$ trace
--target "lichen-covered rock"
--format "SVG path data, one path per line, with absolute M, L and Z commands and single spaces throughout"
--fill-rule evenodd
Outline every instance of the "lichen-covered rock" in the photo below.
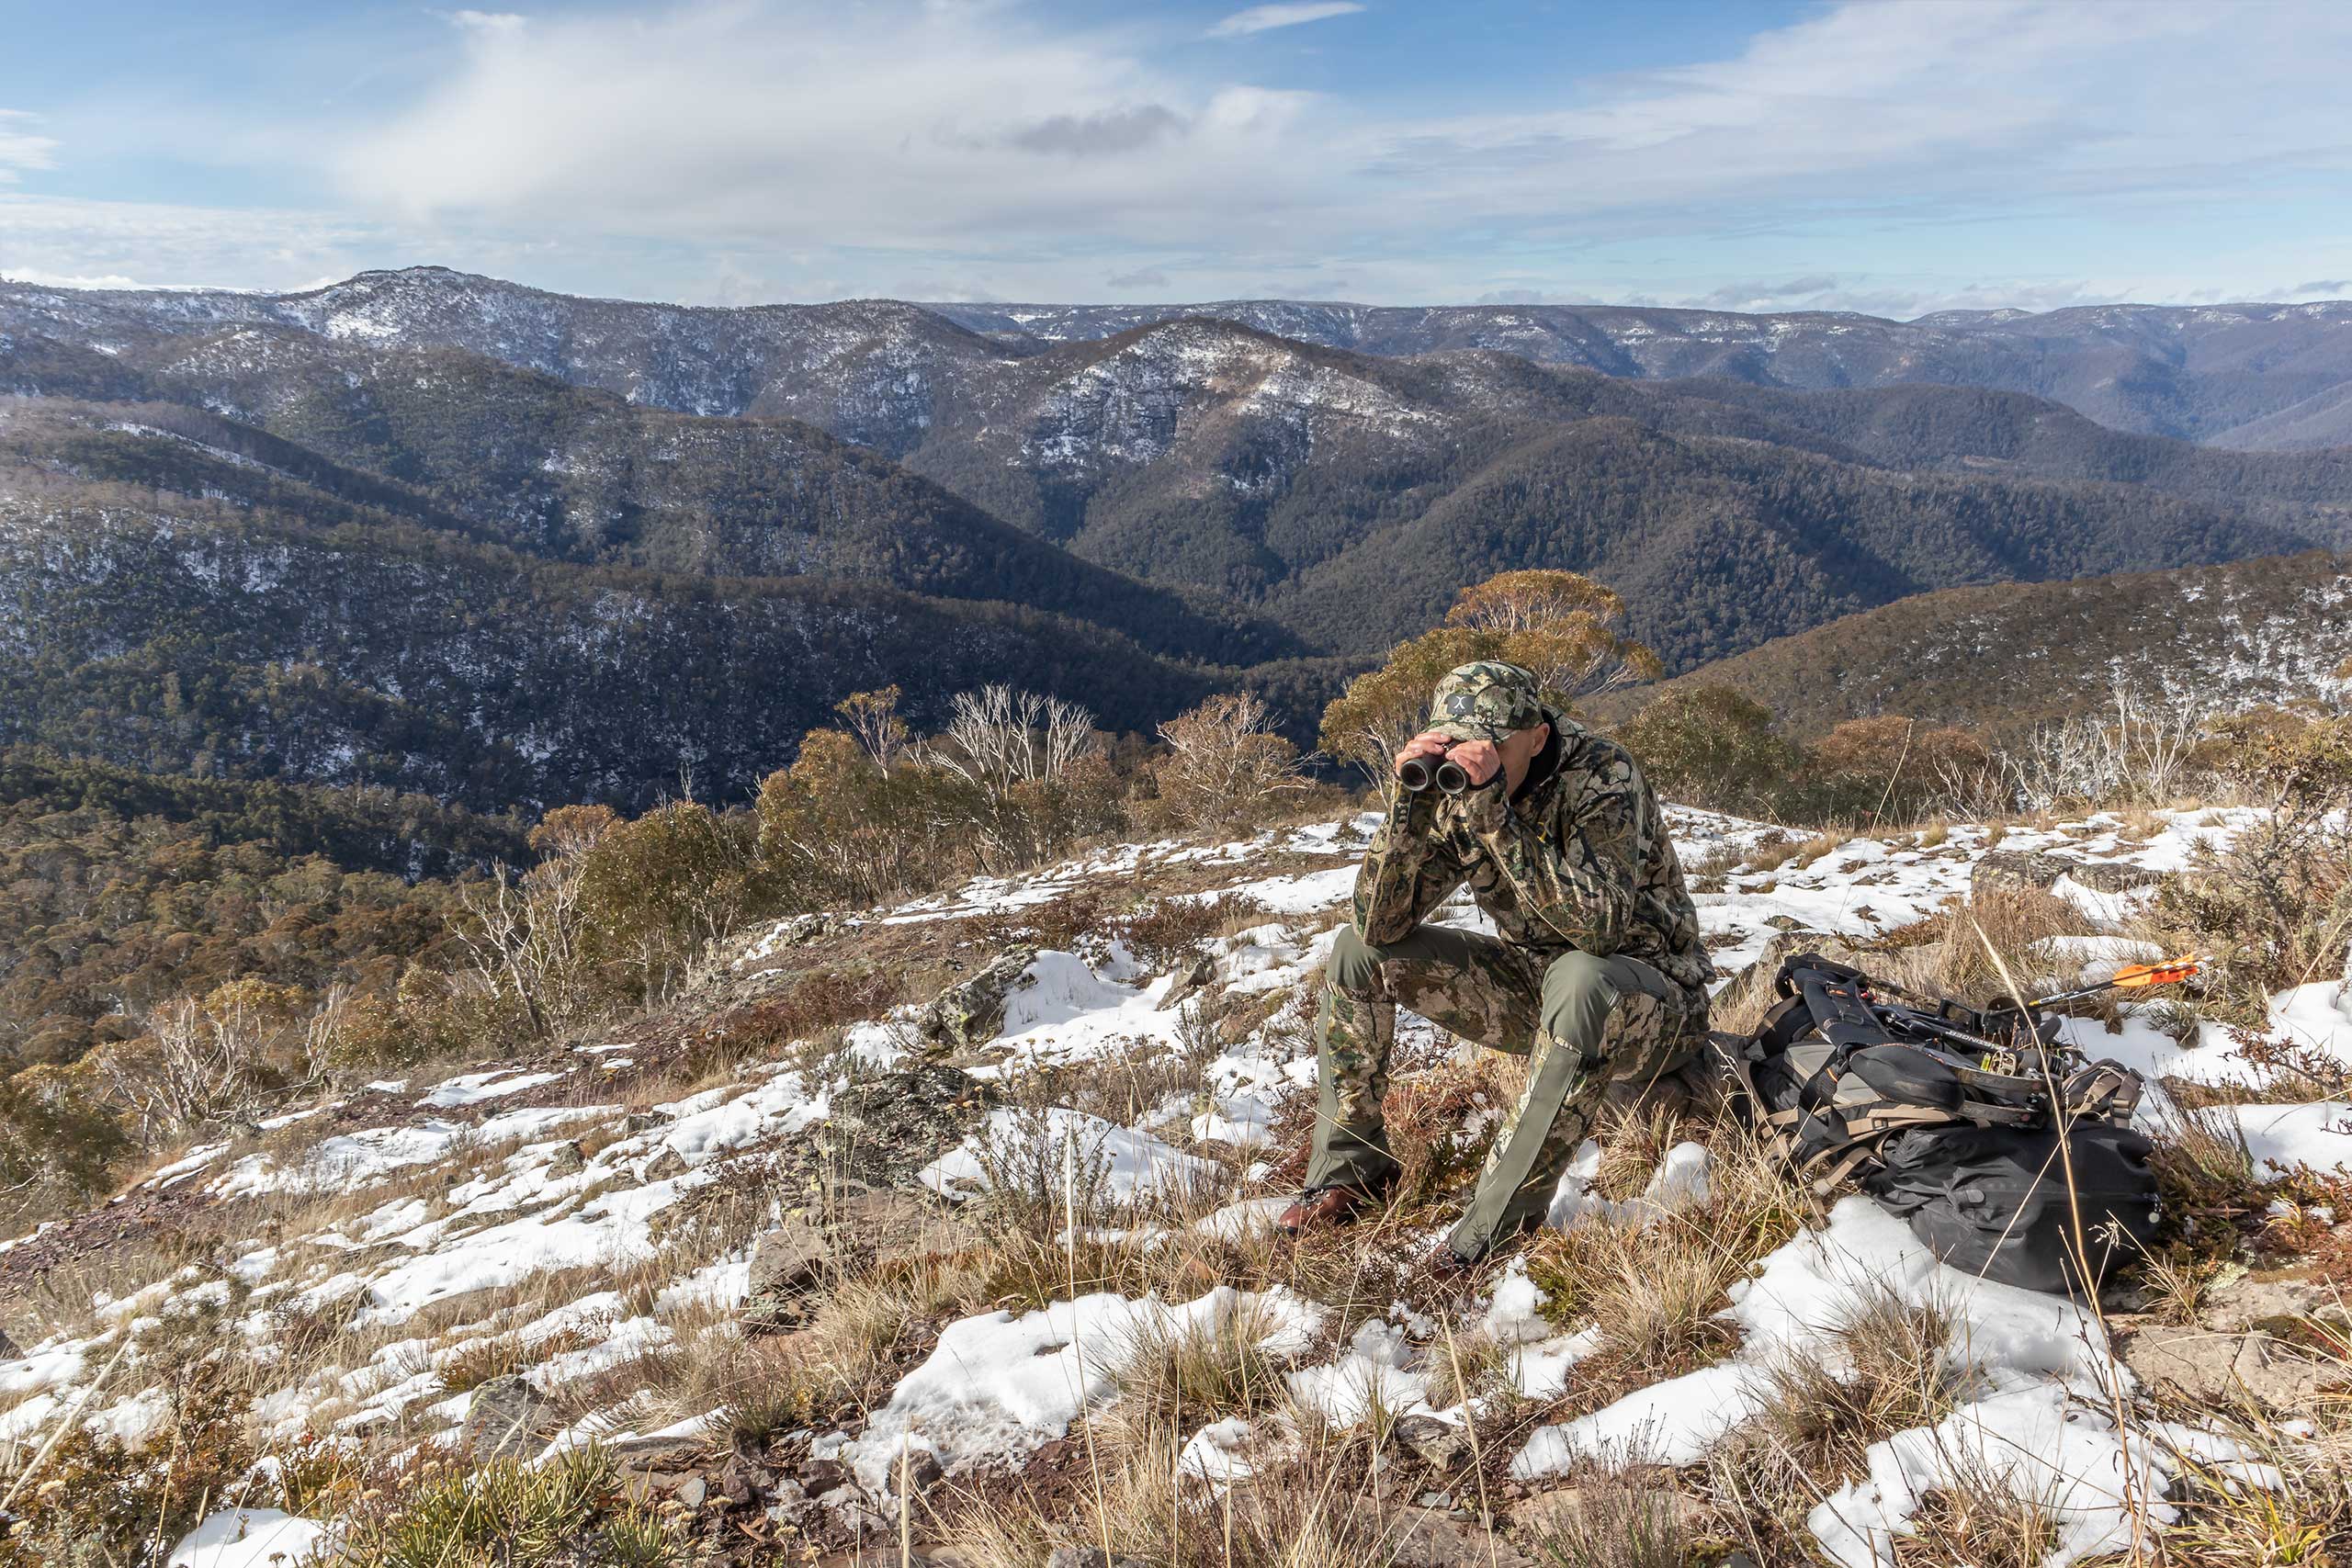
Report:
M 823 1227 L 798 1214 L 788 1217 L 782 1225 L 761 1235 L 753 1245 L 748 1266 L 747 1292 L 741 1314 L 744 1324 L 754 1326 L 779 1325 L 797 1321 L 797 1303 L 821 1280 L 833 1247 Z
M 487 1380 L 473 1390 L 460 1434 L 462 1448 L 479 1460 L 503 1455 L 536 1453 L 545 1443 L 544 1430 L 555 1422 L 558 1413 L 552 1404 L 523 1374 L 515 1373 Z
M 2306 1409 L 2330 1378 L 2331 1367 L 2321 1359 L 2260 1330 L 2239 1334 L 2219 1333 L 2200 1324 L 2188 1327 L 2145 1327 L 2132 1337 L 2122 1349 L 2121 1359 L 2142 1379 L 2153 1385 L 2172 1384 L 2200 1404 L 2229 1404 L 2249 1398 L 2275 1410 Z
M 942 1049 L 976 1047 L 993 1038 L 1002 1025 L 1007 998 L 1036 957 L 1035 948 L 1021 944 L 1011 949 L 975 974 L 947 988 L 925 1007 L 916 1020 L 917 1033 Z
M 2155 885 L 2165 880 L 2167 873 L 2134 863 L 2112 861 L 2093 861 L 2068 864 L 2066 873 L 2075 883 L 2096 891 L 2111 894 Z
M 1468 1431 L 1464 1427 L 1431 1416 L 1408 1415 L 1398 1419 L 1392 1429 L 1396 1440 L 1438 1472 L 1446 1472 L 1472 1455 L 1473 1448 Z
M 2041 852 L 1993 850 L 1984 854 L 1971 870 L 1971 897 L 1981 897 L 1988 892 L 2050 889 L 2060 879 L 2087 863 Z

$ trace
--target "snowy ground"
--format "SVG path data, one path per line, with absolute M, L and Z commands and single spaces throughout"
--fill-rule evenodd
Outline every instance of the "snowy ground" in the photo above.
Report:
M 208 1314 L 258 1367 L 274 1365 L 280 1314 L 345 1303 L 376 1346 L 359 1363 L 288 1380 L 258 1402 L 271 1433 L 286 1440 L 307 1429 L 410 1443 L 450 1441 L 468 1399 L 445 1393 L 436 1370 L 495 1337 L 558 1346 L 527 1374 L 551 1390 L 670 1341 L 679 1310 L 741 1299 L 747 1270 L 739 1254 L 668 1284 L 648 1312 L 602 1290 L 527 1323 L 490 1315 L 425 1337 L 403 1332 L 426 1309 L 563 1267 L 617 1269 L 660 1258 L 659 1216 L 712 1179 L 715 1161 L 824 1118 L 830 1086 L 776 1063 L 747 1068 L 737 1082 L 662 1105 L 584 1157 L 572 1138 L 616 1123 L 621 1108 L 593 1102 L 598 1056 L 571 1067 L 368 1086 L 408 1097 L 409 1121 L 322 1140 L 299 1157 L 200 1148 L 150 1179 L 155 1187 L 198 1183 L 221 1195 L 342 1195 L 341 1217 L 314 1230 L 243 1247 L 222 1280 L 187 1269 L 102 1302 L 94 1331 L 31 1346 L 0 1371 L 0 1443 L 36 1444 L 68 1412 L 133 1438 L 161 1410 L 138 1380 L 136 1341 L 169 1321 Z M 1870 1478 L 1823 1503 L 1812 1528 L 1839 1562 L 1867 1563 L 1956 1451 L 1982 1452 L 2025 1486 L 2054 1485 L 2068 1522 L 2059 1562 L 2129 1540 L 2120 1502 L 2127 1469 L 2157 1465 L 2149 1444 L 2115 1429 L 2102 1393 L 2131 1375 L 2109 1356 L 2098 1325 L 2064 1302 L 1975 1280 L 1937 1264 L 1898 1223 L 1857 1197 L 1763 1262 L 1728 1308 L 1744 1336 L 1731 1358 L 1532 1435 L 1511 1462 L 1516 1476 L 1540 1482 L 1584 1454 L 1641 1452 L 1672 1463 L 1696 1461 L 1739 1418 L 1770 1356 L 1815 1343 L 1840 1300 L 1867 1280 L 1954 1306 L 1977 1377 L 1975 1398 L 1933 1432 L 1905 1433 L 1872 1451 Z M 949 1471 L 1008 1461 L 1064 1434 L 1078 1412 L 1110 1396 L 1101 1357 L 1139 1323 L 1245 1313 L 1272 1337 L 1304 1346 L 1324 1310 L 1297 1297 L 1250 1298 L 1223 1288 L 1186 1303 L 1095 1295 L 1019 1316 L 1001 1313 L 955 1323 L 865 1428 L 826 1439 L 863 1478 L 877 1483 L 903 1445 L 931 1450 Z M 1213 985 L 1253 994 L 1294 988 L 1323 957 L 1343 912 L 1369 818 L 1215 847 L 1135 845 L 1025 878 L 986 882 L 869 918 L 899 926 L 1032 906 L 1087 883 L 1177 864 L 1233 872 L 1214 890 L 1257 899 L 1270 919 L 1215 944 Z M 1987 834 L 1958 825 L 1938 844 L 1856 838 L 1804 864 L 1734 873 L 1698 903 L 1725 976 L 1793 926 L 1865 937 L 1921 919 L 1965 889 Z M 1284 1089 L 1313 1081 L 1295 1034 L 1260 1029 L 1209 1063 L 1187 1114 L 1156 1111 L 1125 1128 L 1065 1109 L 1052 1125 L 1106 1160 L 1115 1191 L 1139 1196 L 1187 1177 L 1192 1139 L 1262 1145 Z M 1106 958 L 1042 953 L 1011 1001 L 999 1045 L 1009 1060 L 1080 1061 L 1108 1051 L 1178 1044 L 1168 976 L 1145 976 L 1115 944 Z M 1408 1320 L 1365 1324 L 1332 1359 L 1291 1372 L 1294 1393 L 1344 1425 L 1372 1404 L 1423 1410 L 1430 1325 Z M 2174 816 L 2142 840 L 2111 817 L 2041 831 L 2010 828 L 1999 845 L 2173 870 L 2239 822 L 2231 812 Z M 1506 1274 L 1480 1308 L 1526 1393 L 1555 1393 L 1591 1337 L 1547 1327 L 1523 1270 Z M 2328 1167 L 2352 1156 L 2342 1104 L 2236 1107 L 2257 1156 Z M 2228 1040 L 2215 1032 L 2185 1046 L 2136 1020 L 2118 1033 L 2071 1024 L 2079 1043 L 2150 1073 L 2214 1080 L 2232 1075 Z M 209 1520 L 171 1559 L 196 1568 L 243 1568 L 260 1541 L 306 1547 L 317 1527 L 255 1512 L 242 1542 L 232 1521 Z M 2275 1025 L 2352 1061 L 2352 1000 L 2328 981 L 2278 998 Z M 1775 836 L 1760 825 L 1679 808 L 1670 813 L 1686 864 L 1720 867 Z M 1212 1483 L 1246 1466 L 1244 1434 L 1225 1421 L 1196 1435 L 1184 1463 Z M 1706 1182 L 1704 1150 L 1688 1145 L 1670 1156 L 1643 1203 L 1667 1208 Z M 2045 954 L 2055 970 L 2098 976 L 2134 954 L 2095 941 Z M 565 1076 L 579 1081 L 583 1103 L 496 1111 L 496 1100 Z M 951 1196 L 982 1179 L 970 1147 L 944 1151 L 923 1180 Z M 1585 1192 L 1590 1148 L 1554 1202 L 1554 1224 L 1573 1224 L 1601 1202 Z M 2115 919 L 2135 895 L 2106 895 L 2067 881 L 2057 889 L 2098 918 Z M 1275 1201 L 1261 1193 L 1207 1223 L 1263 1224 Z M 894 1035 L 878 1020 L 853 1035 L 874 1058 L 895 1055 Z M 1272 877 L 1252 870 L 1274 851 L 1322 863 Z M 746 971 L 775 961 L 782 928 L 745 945 Z M 127 1337 L 135 1347 L 110 1383 L 94 1386 Z M 1478 925 L 1466 903 L 1440 918 Z M 490 1106 L 470 1124 L 445 1112 Z

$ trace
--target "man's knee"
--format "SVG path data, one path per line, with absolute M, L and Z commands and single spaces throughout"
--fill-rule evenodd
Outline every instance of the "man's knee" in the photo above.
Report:
M 1611 976 L 1608 961 L 1579 950 L 1562 954 L 1546 967 L 1543 986 L 1543 1023 L 1555 1039 L 1571 1040 L 1588 1049 L 1598 1043 L 1601 1029 L 1619 1000 L 1620 992 Z
M 1340 991 L 1359 997 L 1370 995 L 1375 987 L 1380 965 L 1384 958 L 1383 953 L 1367 942 L 1351 924 L 1340 928 L 1327 967 L 1328 984 Z

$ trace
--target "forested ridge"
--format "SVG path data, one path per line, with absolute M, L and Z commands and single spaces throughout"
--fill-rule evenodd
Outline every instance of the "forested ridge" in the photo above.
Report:
M 1433 621 L 1464 586 L 1528 566 L 1577 571 L 1623 594 L 1626 629 L 1678 672 L 1924 592 L 2278 556 L 2340 538 L 2352 491 L 2343 453 L 2233 453 L 2114 431 L 2023 394 L 1952 386 L 1801 391 L 1734 380 L 1646 380 L 1484 349 L 1374 355 L 1208 317 L 1149 322 L 1083 341 L 1000 343 L 892 305 L 684 316 L 629 347 L 632 382 L 583 385 L 603 351 L 559 296 L 531 297 L 500 359 L 463 346 L 468 297 L 442 282 L 424 314 L 346 331 L 334 290 L 281 310 L 203 295 L 128 310 L 100 295 L 2 311 L 0 446 L 0 585 L 20 612 L 0 654 L 0 739 L 156 772 L 410 790 L 490 811 L 589 799 L 638 808 L 681 785 L 739 799 L 851 694 L 897 684 L 911 721 L 933 725 L 951 694 L 995 680 L 1080 701 L 1111 730 L 1145 731 L 1216 689 L 1256 692 L 1298 741 L 1347 677 Z M 751 359 L 795 345 L 789 377 L 760 384 Z M 417 304 L 388 285 L 370 309 Z

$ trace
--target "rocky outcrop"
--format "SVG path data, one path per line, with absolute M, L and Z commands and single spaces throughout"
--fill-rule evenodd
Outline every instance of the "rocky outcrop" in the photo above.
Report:
M 855 1269 L 968 1248 L 979 1239 L 969 1224 L 932 1200 L 904 1191 L 850 1184 L 827 1192 L 820 1202 L 787 1216 L 781 1225 L 759 1237 L 752 1249 L 742 1320 L 748 1328 L 782 1327 L 799 1321 L 803 1300 L 820 1291 L 826 1280 Z
M 1979 898 L 1989 892 L 2052 889 L 2061 879 L 2070 879 L 2077 885 L 2102 893 L 2112 894 L 2161 883 L 2168 874 L 2135 863 L 2109 860 L 2085 860 L 2052 852 L 1993 850 L 1980 858 L 1971 871 L 1971 897 Z
M 546 1430 L 558 1422 L 558 1411 L 523 1374 L 515 1373 L 487 1380 L 473 1390 L 460 1434 L 461 1448 L 480 1461 L 504 1455 L 533 1456 L 544 1446 Z
M 1036 957 L 1035 948 L 1021 944 L 1009 950 L 977 973 L 944 990 L 924 1008 L 916 1020 L 916 1032 L 934 1046 L 944 1049 L 978 1047 L 994 1037 L 1002 1025 L 1007 998 Z
M 1970 888 L 1972 898 L 1979 898 L 1991 892 L 2047 890 L 2079 864 L 2064 857 L 2039 852 L 1992 850 L 1980 858 L 1971 871 Z

